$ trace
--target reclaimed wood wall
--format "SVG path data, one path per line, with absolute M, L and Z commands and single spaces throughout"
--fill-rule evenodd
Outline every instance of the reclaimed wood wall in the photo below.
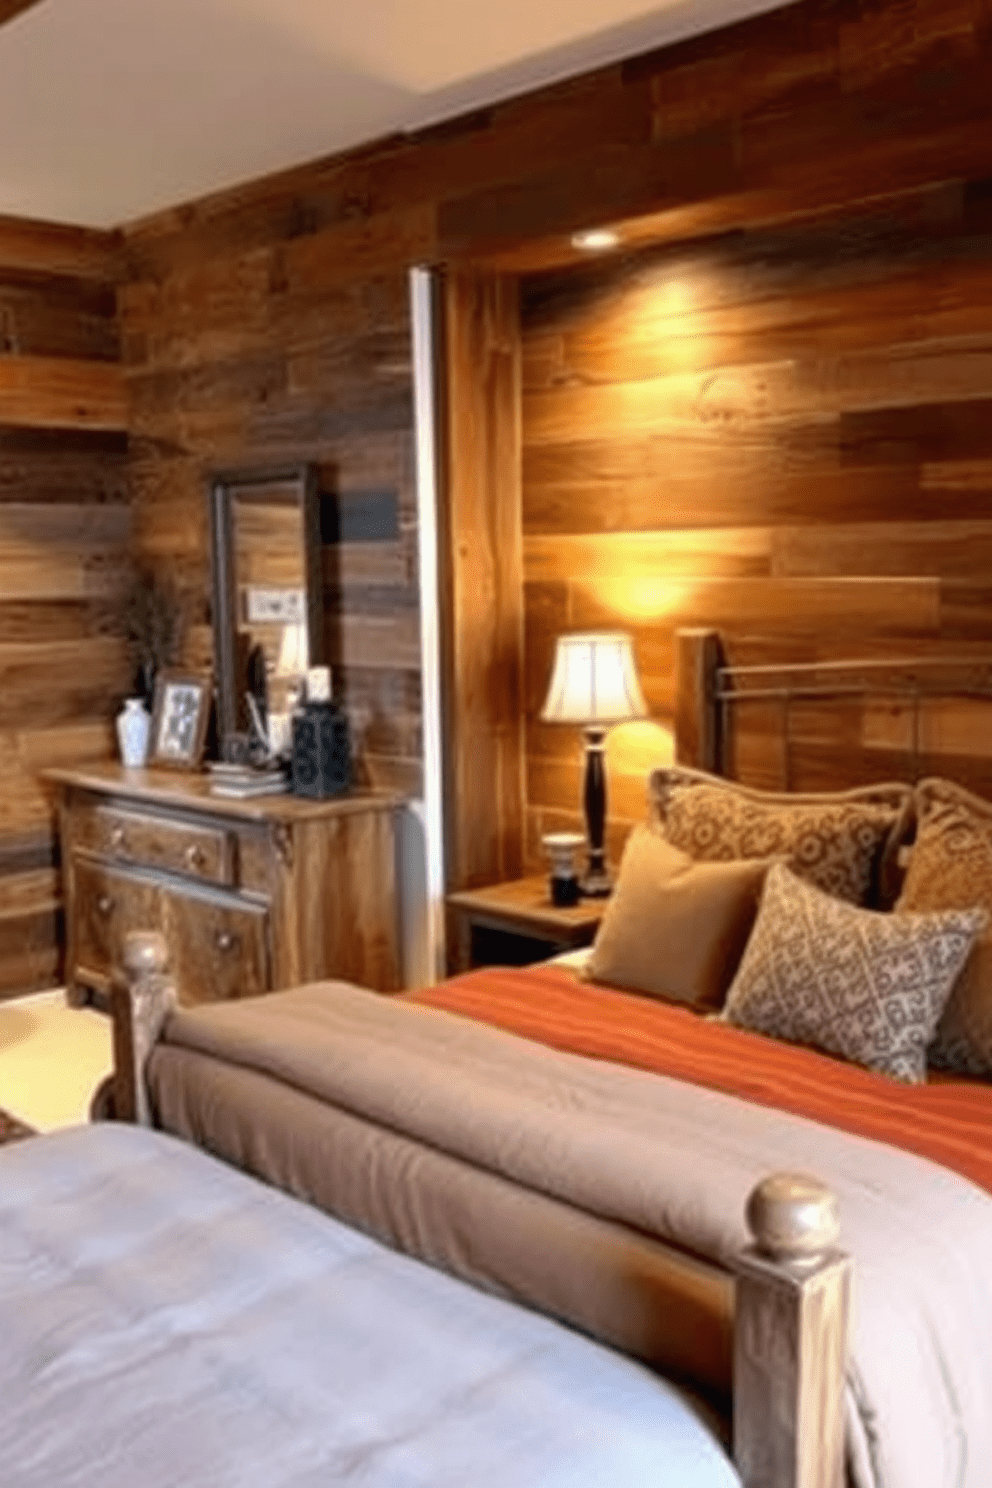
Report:
M 130 514 L 126 498 L 126 409 L 119 362 L 114 287 L 117 265 L 115 240 L 107 235 L 0 221 L 0 997 L 53 984 L 60 972 L 59 887 L 53 796 L 38 774 L 45 767 L 108 754 L 113 746 L 112 721 L 131 678 L 119 607 L 127 572 Z
M 244 209 L 238 197 L 213 210 L 161 217 L 126 233 L 127 281 L 119 292 L 124 364 L 131 400 L 131 478 L 136 548 L 143 561 L 168 571 L 184 588 L 190 619 L 186 650 L 191 665 L 211 662 L 210 571 L 206 492 L 210 472 L 228 467 L 265 469 L 309 460 L 318 465 L 330 536 L 323 553 L 326 636 L 336 695 L 348 710 L 365 778 L 417 791 L 420 767 L 419 633 L 409 317 L 405 266 L 398 253 L 389 271 L 360 273 L 300 234 L 298 219 L 263 192 Z M 347 541 L 348 532 L 366 529 L 349 512 L 371 508 L 396 511 L 384 530 Z
M 660 723 L 614 744 L 614 809 L 619 823 L 640 813 L 642 768 L 669 745 L 671 635 L 678 623 L 718 624 L 740 660 L 782 649 L 984 647 L 989 638 L 992 454 L 987 434 L 992 292 L 992 30 L 988 0 L 805 0 L 780 11 L 508 101 L 442 126 L 298 169 L 124 228 L 118 327 L 131 413 L 125 422 L 110 340 L 100 342 L 94 305 L 111 277 L 104 240 L 64 232 L 47 260 L 29 228 L 0 232 L 0 256 L 26 328 L 0 342 L 0 409 L 5 420 L 2 499 L 17 504 L 113 505 L 126 422 L 135 551 L 181 583 L 192 605 L 187 659 L 210 660 L 205 476 L 214 468 L 313 459 L 343 512 L 397 500 L 399 523 L 384 540 L 329 543 L 324 556 L 327 625 L 336 674 L 369 775 L 418 789 L 421 733 L 408 266 L 428 262 L 491 278 L 480 352 L 497 381 L 461 401 L 480 416 L 448 435 L 448 462 L 488 471 L 522 416 L 523 645 L 513 588 L 519 541 L 498 561 L 521 482 L 485 484 L 485 501 L 463 498 L 452 554 L 479 546 L 501 619 L 481 602 L 460 604 L 459 653 L 448 670 L 450 716 L 502 733 L 496 821 L 488 789 L 449 800 L 475 881 L 507 872 L 519 853 L 520 781 L 505 704 L 521 666 L 527 732 L 524 800 L 530 856 L 541 828 L 575 820 L 579 740 L 535 726 L 556 629 L 628 621 L 638 632 L 647 693 Z M 108 732 L 120 674 L 62 664 L 69 603 L 62 584 L 55 595 L 4 596 L 5 743 L 3 812 L 24 812 L 6 835 L 46 841 L 48 804 L 19 767 L 32 700 L 49 744 Z M 615 222 L 626 237 L 621 261 L 575 270 L 574 229 Z M 523 409 L 504 409 L 516 291 L 522 292 Z M 970 714 L 942 732 L 964 762 L 978 737 Z M 80 528 L 78 553 L 115 545 L 115 529 Z M 61 674 L 43 684 L 44 652 Z M 745 765 L 761 776 L 762 744 Z
M 530 275 L 523 286 L 523 503 L 525 583 L 528 843 L 535 863 L 540 831 L 578 824 L 581 748 L 575 733 L 537 722 L 557 631 L 620 626 L 635 633 L 646 694 L 661 730 L 617 729 L 611 739 L 613 850 L 644 809 L 644 768 L 671 750 L 673 635 L 680 626 L 717 626 L 729 660 L 743 664 L 859 657 L 956 656 L 986 664 L 956 674 L 955 684 L 989 686 L 992 646 L 992 40 L 986 8 L 976 5 L 843 5 L 795 8 L 779 32 L 777 15 L 680 49 L 685 62 L 655 74 L 655 95 L 662 124 L 677 117 L 736 145 L 737 161 L 776 181 L 727 214 L 728 198 L 708 185 L 689 218 L 706 231 L 684 243 L 666 242 L 573 270 Z M 809 788 L 904 776 L 914 767 L 992 789 L 992 742 L 988 701 L 923 706 L 920 760 L 912 759 L 913 709 L 883 700 L 871 706 L 804 704 L 793 709 L 793 785 Z M 735 733 L 736 772 L 754 784 L 776 786 L 783 759 L 779 705 L 749 704 Z M 783 221 L 768 220 L 772 198 L 796 207 Z
M 578 801 L 578 746 L 574 737 L 534 721 L 558 629 L 621 625 L 634 631 L 651 711 L 664 723 L 672 719 L 673 635 L 678 626 L 716 626 L 731 661 L 745 663 L 941 653 L 992 659 L 992 425 L 988 377 L 992 353 L 992 247 L 985 206 L 967 191 L 940 186 L 815 222 L 756 228 L 686 246 L 648 250 L 622 263 L 529 280 L 524 293 L 523 497 L 528 673 L 529 803 L 536 833 Z M 805 705 L 795 713 L 800 785 L 813 786 L 906 773 L 911 721 L 907 711 L 882 704 L 868 712 Z M 987 786 L 992 782 L 992 741 L 986 704 L 924 709 L 927 767 Z M 750 705 L 738 738 L 738 770 L 755 784 L 775 784 L 781 756 L 779 709 Z M 613 778 L 617 817 L 636 820 L 643 808 L 643 774 L 637 754 L 631 767 L 617 731 Z

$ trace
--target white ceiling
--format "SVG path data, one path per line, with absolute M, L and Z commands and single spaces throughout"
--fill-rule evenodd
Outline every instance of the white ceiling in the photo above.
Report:
M 402 129 L 413 128 L 782 3 L 775 0 L 466 0 L 44 0 L 0 28 L 0 213 L 106 227 Z

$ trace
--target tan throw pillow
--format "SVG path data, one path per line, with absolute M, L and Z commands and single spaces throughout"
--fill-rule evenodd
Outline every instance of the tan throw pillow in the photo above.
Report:
M 992 912 L 992 805 L 951 782 L 934 778 L 922 781 L 917 790 L 918 828 L 897 910 L 902 911 L 935 911 L 980 906 Z M 936 1038 L 928 1053 L 931 1064 L 965 1074 L 992 1077 L 992 929 L 981 934 L 953 990 L 937 1028 Z
M 753 861 L 706 864 L 696 863 L 669 843 L 657 829 L 641 825 L 632 831 L 622 856 L 616 887 L 605 911 L 586 973 L 591 980 L 712 1010 L 721 1007 L 753 925 L 767 863 Z
M 778 1038 L 812 1046 L 905 1081 L 920 1083 L 926 1076 L 926 1050 L 956 978 L 987 915 L 981 910 L 909 915 L 857 909 L 800 880 L 781 863 L 769 868 L 755 926 L 722 1013 L 727 1022 Z
M 661 826 L 672 843 L 698 861 L 784 857 L 796 873 L 827 892 L 855 904 L 879 902 L 878 888 L 895 856 L 898 837 L 912 805 L 911 787 L 895 783 L 830 794 L 791 795 L 759 791 L 678 765 L 652 771 L 649 787 Z

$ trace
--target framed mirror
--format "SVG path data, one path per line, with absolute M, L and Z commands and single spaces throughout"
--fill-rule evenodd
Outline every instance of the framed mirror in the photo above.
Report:
M 265 690 L 269 716 L 286 712 L 309 667 L 324 663 L 324 644 L 318 479 L 316 466 L 305 464 L 276 469 L 215 474 L 210 481 L 210 517 L 213 570 L 213 615 L 219 734 L 222 752 L 227 758 L 235 736 L 246 734 L 251 724 L 247 694 Z

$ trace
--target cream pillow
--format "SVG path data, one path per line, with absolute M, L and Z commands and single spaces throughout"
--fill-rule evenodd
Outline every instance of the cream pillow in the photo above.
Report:
M 934 778 L 921 782 L 917 790 L 918 829 L 897 909 L 901 911 L 935 911 L 980 906 L 992 912 L 992 805 L 951 782 Z M 931 1064 L 960 1073 L 992 1077 L 992 930 L 981 933 L 943 1012 L 928 1057 Z
M 835 793 L 796 795 L 758 791 L 684 766 L 657 768 L 650 777 L 650 791 L 660 824 L 671 842 L 698 861 L 783 857 L 802 878 L 851 903 L 893 902 L 896 892 L 886 895 L 886 883 L 902 828 L 912 809 L 912 788 L 897 783 Z
M 711 1010 L 721 1007 L 753 924 L 767 865 L 764 861 L 699 864 L 670 844 L 657 829 L 642 825 L 632 831 L 622 857 L 616 887 L 605 911 L 586 973 L 590 980 Z
M 781 863 L 769 868 L 754 929 L 728 996 L 723 1016 L 730 1023 L 778 1038 L 810 1045 L 902 1080 L 919 1083 L 925 1078 L 927 1046 L 976 934 L 988 921 L 983 910 L 952 911 L 938 914 L 896 914 L 857 909 L 800 880 Z

